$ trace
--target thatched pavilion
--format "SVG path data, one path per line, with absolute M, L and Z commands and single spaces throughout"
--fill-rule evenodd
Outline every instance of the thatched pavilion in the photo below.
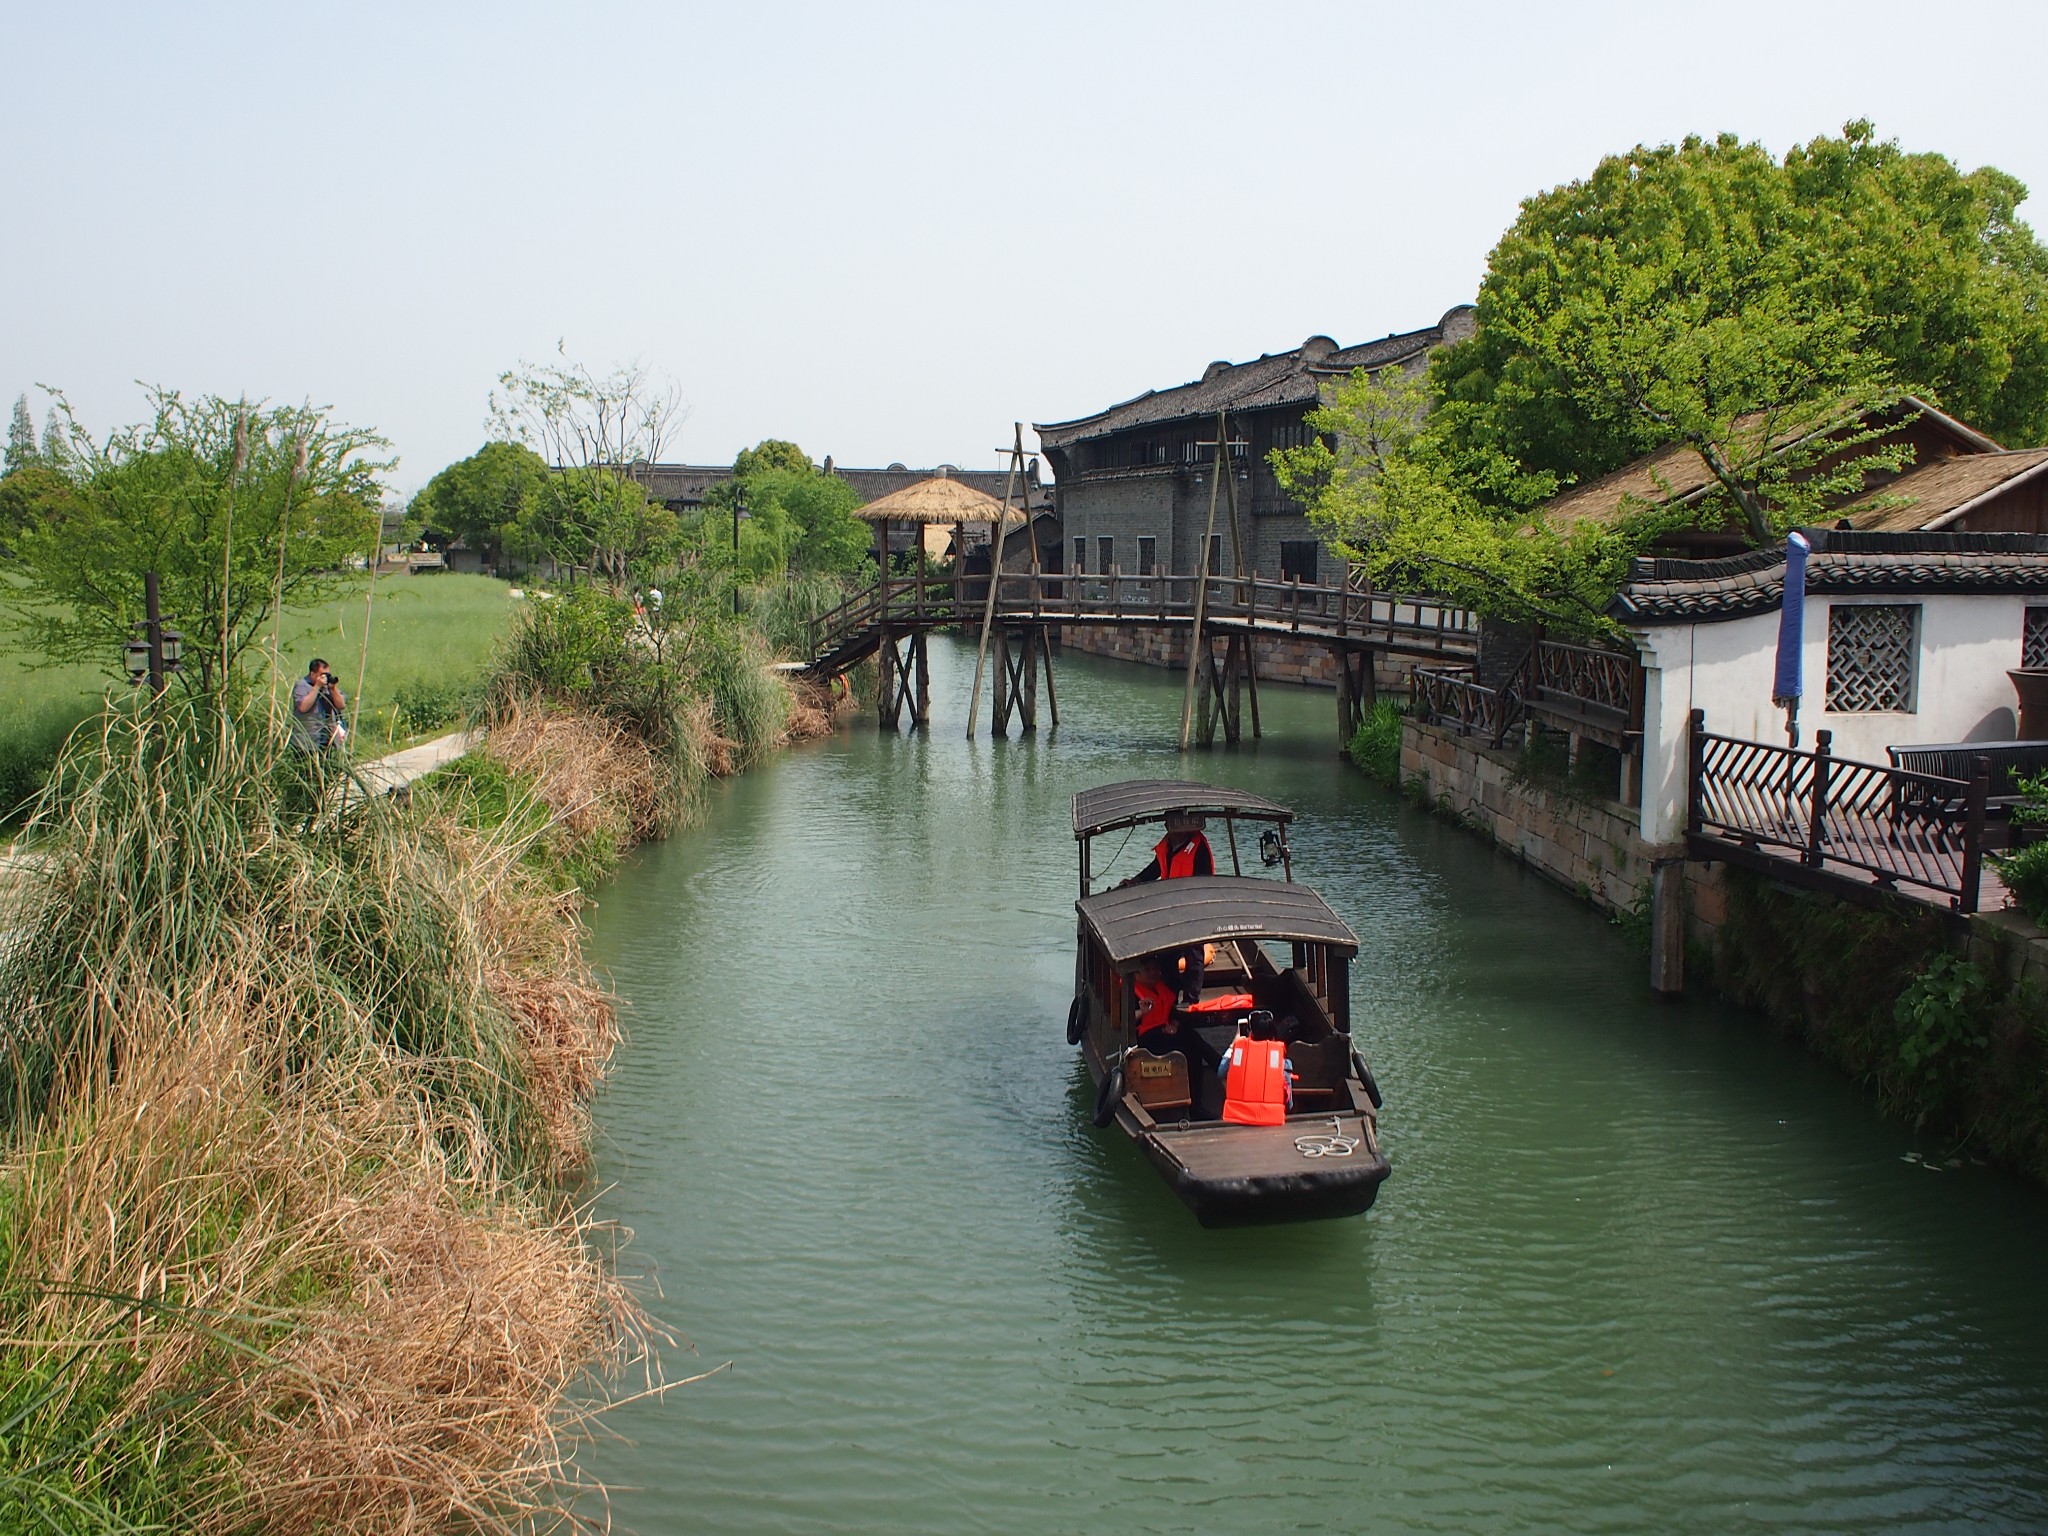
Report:
M 915 606 L 901 635 L 886 631 L 879 651 L 883 720 L 893 725 L 903 702 L 910 702 L 913 727 L 924 724 L 929 714 L 929 684 L 926 648 L 927 532 L 936 527 L 951 527 L 955 552 L 964 557 L 967 525 L 985 523 L 990 531 L 992 567 L 1000 527 L 1024 525 L 1026 513 L 941 472 L 858 508 L 854 515 L 875 525 L 879 581 L 879 609 L 885 617 L 890 611 L 890 529 L 899 524 L 915 528 L 918 572 L 914 580 Z

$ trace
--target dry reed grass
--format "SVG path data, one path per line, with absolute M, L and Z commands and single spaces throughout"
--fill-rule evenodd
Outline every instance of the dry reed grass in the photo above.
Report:
M 204 811 L 183 812 L 173 761 L 113 757 L 81 782 L 92 800 L 42 819 L 36 859 L 0 899 L 0 983 L 15 1017 L 7 1048 L 12 1116 L 0 1115 L 0 1394 L 32 1401 L 13 1452 L 0 1444 L 0 1504 L 20 1488 L 24 1455 L 64 1481 L 51 1496 L 127 1508 L 146 1493 L 175 1528 L 203 1531 L 509 1531 L 560 1520 L 576 1481 L 562 1449 L 592 1408 L 567 1396 L 584 1374 L 650 1358 L 648 1322 L 599 1254 L 598 1234 L 558 1191 L 588 1156 L 588 1102 L 617 1040 L 616 1011 L 583 962 L 568 898 L 519 865 L 516 841 L 371 805 L 330 845 L 265 800 L 261 776 L 202 786 Z
M 0 1169 L 16 1203 L 6 1294 L 32 1297 L 8 1342 L 50 1360 L 83 1346 L 118 1356 L 130 1379 L 120 1409 L 140 1431 L 213 1436 L 227 1456 L 186 1514 L 194 1531 L 360 1532 L 517 1529 L 549 1514 L 566 1479 L 560 1432 L 579 1418 L 561 1399 L 587 1366 L 644 1357 L 649 1332 L 636 1303 L 596 1256 L 588 1223 L 448 1153 L 485 1128 L 408 1087 L 408 1065 L 396 1051 L 304 1071 L 246 979 L 225 968 L 181 1003 L 162 994 L 134 1001 L 116 1042 L 123 1067 L 102 1090 L 50 1117 L 53 1133 Z M 184 1395 L 191 1405 L 165 1419 L 159 1405 Z

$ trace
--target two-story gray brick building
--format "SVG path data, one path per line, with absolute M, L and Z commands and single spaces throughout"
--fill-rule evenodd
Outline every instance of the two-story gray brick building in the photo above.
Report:
M 1227 410 L 1246 560 L 1257 575 L 1332 580 L 1338 570 L 1300 505 L 1283 493 L 1267 460 L 1272 449 L 1306 444 L 1310 433 L 1304 417 L 1318 405 L 1323 387 L 1361 367 L 1375 373 L 1394 366 L 1421 367 L 1434 347 L 1468 338 L 1474 329 L 1473 307 L 1460 304 L 1428 328 L 1344 348 L 1318 334 L 1293 350 L 1240 364 L 1212 362 L 1198 381 L 1142 395 L 1084 418 L 1034 426 L 1055 476 L 1054 505 L 1064 527 L 1067 570 L 1094 573 L 1117 567 L 1129 575 L 1196 570 L 1209 512 L 1217 412 Z M 1219 505 L 1217 532 L 1206 555 L 1209 569 L 1228 574 L 1232 555 L 1227 522 Z

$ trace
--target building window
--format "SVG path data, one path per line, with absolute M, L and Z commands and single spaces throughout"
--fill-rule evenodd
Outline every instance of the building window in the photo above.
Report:
M 1300 541 L 1282 541 L 1280 545 L 1280 573 L 1283 580 L 1297 579 L 1306 584 L 1316 584 L 1319 579 L 1319 546 L 1315 540 Z
M 1914 710 L 1913 687 L 1920 605 L 1834 605 L 1830 606 L 1826 670 L 1826 708 L 1834 713 Z
M 1151 576 L 1154 570 L 1156 551 L 1156 539 L 1152 536 L 1139 536 L 1137 541 L 1138 551 L 1138 575 L 1143 576 Z
M 1114 562 L 1114 541 L 1112 537 L 1102 536 L 1097 539 L 1099 559 L 1098 571 L 1103 574 L 1108 574 L 1112 571 Z
M 1209 539 L 1208 560 L 1208 575 L 1217 577 L 1221 572 L 1221 535 L 1211 535 Z
M 2048 607 L 2032 606 L 2025 609 L 2023 628 L 2022 666 L 2028 668 L 2048 668 Z
M 1074 574 L 1086 574 L 1086 538 L 1077 537 L 1074 541 Z

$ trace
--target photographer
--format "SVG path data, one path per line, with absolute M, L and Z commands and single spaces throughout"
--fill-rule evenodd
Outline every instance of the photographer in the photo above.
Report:
M 303 751 L 320 752 L 346 738 L 346 729 L 343 720 L 347 700 L 324 659 L 316 658 L 310 662 L 306 676 L 296 681 L 292 693 L 294 743 Z

